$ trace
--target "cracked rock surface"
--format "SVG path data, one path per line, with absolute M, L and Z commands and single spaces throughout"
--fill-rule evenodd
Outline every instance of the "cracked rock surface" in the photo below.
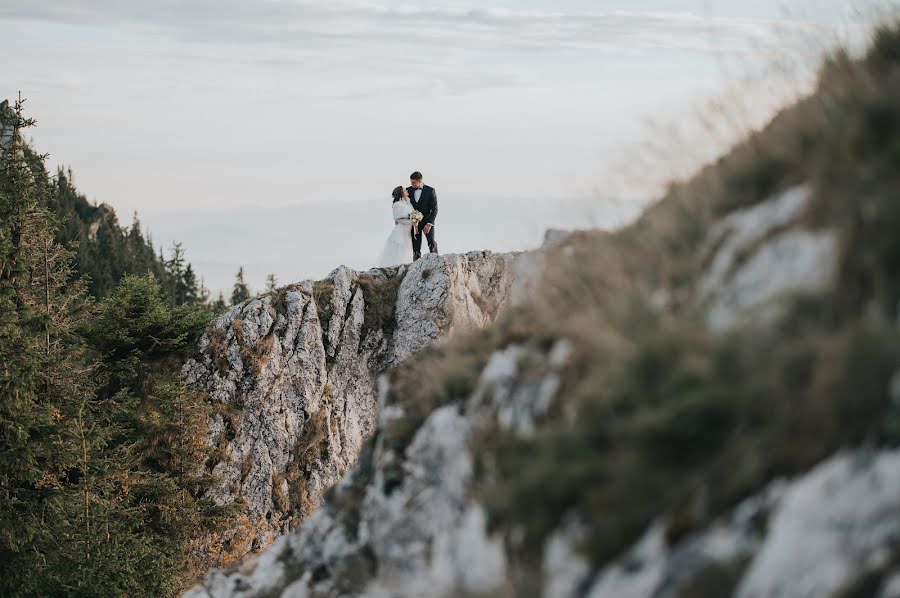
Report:
M 213 323 L 199 341 L 198 354 L 184 365 L 183 376 L 188 383 L 206 392 L 212 409 L 209 440 L 214 452 L 204 466 L 221 481 L 208 490 L 208 496 L 219 504 L 240 506 L 239 524 L 227 538 L 234 552 L 241 554 L 263 547 L 307 518 L 321 502 L 323 492 L 340 479 L 356 461 L 363 443 L 374 433 L 377 414 L 377 376 L 443 337 L 490 323 L 509 301 L 516 255 L 475 252 L 462 255 L 427 255 L 413 265 L 359 272 L 341 266 L 323 281 L 294 284 L 234 306 Z

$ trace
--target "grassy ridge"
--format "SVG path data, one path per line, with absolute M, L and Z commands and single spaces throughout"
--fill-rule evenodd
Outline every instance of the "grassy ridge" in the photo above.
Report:
M 537 352 L 557 338 L 568 338 L 576 347 L 555 405 L 533 438 L 521 439 L 494 426 L 479 433 L 475 451 L 482 463 L 476 491 L 487 506 L 493 528 L 506 534 L 511 553 L 528 562 L 538 557 L 544 540 L 571 511 L 587 524 L 586 553 L 596 565 L 607 561 L 635 541 L 654 517 L 665 514 L 670 542 L 701 525 L 775 477 L 803 471 L 840 448 L 864 443 L 893 444 L 900 440 L 900 416 L 889 398 L 889 382 L 900 364 L 900 338 L 896 326 L 900 282 L 900 25 L 880 28 L 865 56 L 856 60 L 839 51 L 824 63 L 816 93 L 781 112 L 772 122 L 688 182 L 676 185 L 633 225 L 615 233 L 580 233 L 553 257 L 539 297 L 509 314 L 486 334 L 459 340 L 395 372 L 392 400 L 407 408 L 407 417 L 393 422 L 385 437 L 401 449 L 434 406 L 466 398 L 490 354 L 514 341 Z M 713 224 L 731 211 L 763 201 L 800 182 L 811 187 L 811 199 L 798 227 L 835 230 L 841 244 L 834 291 L 818 296 L 797 296 L 784 319 L 770 330 L 746 328 L 715 335 L 703 324 L 704 308 L 694 290 L 708 263 L 708 234 Z M 675 299 L 663 310 L 650 300 L 661 289 Z M 534 587 L 531 572 L 521 588 Z M 414 372 L 430 371 L 425 383 Z

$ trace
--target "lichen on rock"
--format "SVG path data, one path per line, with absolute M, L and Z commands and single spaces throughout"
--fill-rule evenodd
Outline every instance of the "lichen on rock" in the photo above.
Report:
M 336 268 L 324 281 L 296 283 L 232 307 L 212 324 L 199 342 L 199 354 L 184 365 L 183 376 L 188 383 L 207 392 L 212 409 L 209 444 L 216 448 L 206 467 L 220 481 L 208 490 L 208 496 L 220 504 L 235 504 L 251 523 L 230 537 L 231 553 L 238 556 L 267 545 L 311 515 L 327 489 L 338 482 L 356 460 L 364 441 L 374 433 L 377 411 L 377 376 L 440 338 L 491 322 L 508 300 L 514 256 L 479 252 L 463 255 L 428 255 L 413 266 L 358 272 L 345 267 Z

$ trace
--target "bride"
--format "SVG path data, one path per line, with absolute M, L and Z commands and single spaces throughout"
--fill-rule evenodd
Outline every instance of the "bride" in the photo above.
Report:
M 403 186 L 398 186 L 393 191 L 393 205 L 392 209 L 395 225 L 386 242 L 378 263 L 380 268 L 410 263 L 413 261 L 413 255 L 411 235 L 412 220 L 408 217 L 414 210 L 410 203 L 408 191 Z

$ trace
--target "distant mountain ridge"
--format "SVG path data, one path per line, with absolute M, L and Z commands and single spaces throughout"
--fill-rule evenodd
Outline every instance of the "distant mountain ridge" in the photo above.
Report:
M 157 241 L 166 245 L 181 238 L 190 243 L 190 257 L 214 294 L 229 289 L 238 266 L 244 266 L 251 287 L 261 290 L 267 274 L 274 273 L 281 282 L 323 278 L 339 264 L 362 271 L 377 266 L 376 260 L 390 228 L 390 200 L 359 199 L 306 202 L 284 207 L 244 207 L 211 212 L 187 210 L 176 213 L 149 214 L 144 219 Z M 502 252 L 527 250 L 541 245 L 547 229 L 615 228 L 632 220 L 647 201 L 639 199 L 618 200 L 587 197 L 564 199 L 502 198 L 445 192 L 440 194 L 438 243 L 442 253 L 464 253 L 475 250 Z

